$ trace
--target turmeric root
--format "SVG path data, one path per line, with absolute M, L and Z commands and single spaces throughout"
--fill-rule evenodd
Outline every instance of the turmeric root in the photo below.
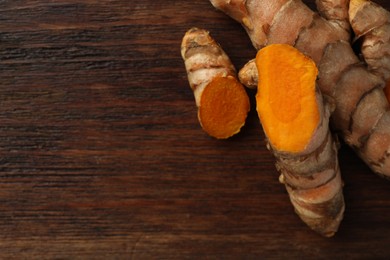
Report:
M 256 62 L 260 77 L 256 98 L 258 114 L 269 143 L 269 148 L 274 154 L 277 159 L 277 168 L 281 174 L 280 181 L 284 183 L 296 212 L 303 221 L 312 229 L 325 236 L 331 236 L 335 234 L 343 217 L 344 207 L 344 202 L 342 190 L 342 184 L 337 157 L 337 148 L 329 129 L 330 106 L 325 103 L 319 90 L 316 86 L 317 68 L 314 62 L 293 47 L 283 44 L 273 44 L 262 49 L 257 53 Z
M 355 41 L 361 43 L 360 49 L 365 62 L 368 64 L 370 69 L 380 76 L 386 81 L 388 86 L 385 90 L 388 99 L 390 100 L 388 93 L 390 93 L 390 67 L 390 12 L 379 5 L 368 0 L 351 0 L 349 12 L 351 25 L 356 37 Z
M 238 74 L 239 80 L 243 85 L 250 89 L 257 89 L 258 81 L 258 73 L 255 59 L 252 59 L 244 65 L 245 66 L 241 69 L 240 70 Z
M 335 25 L 334 21 L 330 22 L 311 10 L 299 0 L 277 0 L 273 1 L 265 0 L 210 0 L 215 7 L 223 11 L 242 24 L 248 33 L 255 48 L 259 49 L 273 43 L 282 43 L 292 45 L 316 62 L 319 71 L 317 83 L 322 93 L 330 97 L 335 101 L 336 108 L 331 117 L 331 123 L 334 130 L 354 149 L 373 171 L 383 176 L 390 177 L 390 109 L 383 90 L 385 83 L 382 78 L 369 71 L 355 54 L 349 42 L 349 34 L 341 27 Z M 367 121 L 367 112 L 373 117 Z
M 196 104 L 198 108 L 198 118 L 202 127 L 209 135 L 219 139 L 224 139 L 230 137 L 239 132 L 245 121 L 250 108 L 249 98 L 244 88 L 237 78 L 235 69 L 227 55 L 209 34 L 209 32 L 198 28 L 192 28 L 184 36 L 181 47 L 181 53 L 184 60 L 190 86 L 194 93 Z

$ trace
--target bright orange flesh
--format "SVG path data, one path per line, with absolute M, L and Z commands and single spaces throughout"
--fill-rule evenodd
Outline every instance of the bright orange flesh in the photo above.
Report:
M 258 91 L 256 97 L 258 114 L 263 126 L 264 131 L 273 147 L 279 151 L 292 152 L 298 152 L 302 151 L 306 148 L 319 124 L 320 116 L 316 93 L 316 79 L 318 71 L 314 62 L 293 47 L 285 44 L 274 44 L 261 49 L 258 53 L 256 59 L 256 64 L 258 69 L 259 79 Z
M 206 86 L 202 93 L 198 114 L 199 120 L 204 130 L 210 135 L 219 139 L 225 139 L 239 132 L 241 128 L 244 124 L 250 107 L 248 96 L 243 86 L 233 77 L 216 77 Z

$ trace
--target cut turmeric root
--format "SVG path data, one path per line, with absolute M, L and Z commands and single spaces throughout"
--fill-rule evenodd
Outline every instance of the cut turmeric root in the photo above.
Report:
M 230 60 L 226 54 L 210 35 L 208 31 L 196 28 L 192 28 L 184 36 L 181 47 L 181 53 L 184 60 L 190 85 L 194 93 L 196 104 L 198 108 L 198 118 L 203 130 L 211 136 L 220 139 L 228 138 L 239 132 L 244 124 L 250 108 L 249 98 L 244 88 L 237 78 L 236 71 Z
M 316 79 L 318 72 L 315 63 L 292 46 L 284 44 L 273 44 L 262 49 L 257 53 L 256 61 L 259 77 L 258 91 L 256 97 L 258 114 L 269 143 L 269 147 L 277 158 L 277 168 L 281 174 L 280 181 L 284 183 L 296 212 L 307 225 L 317 232 L 325 236 L 332 236 L 337 230 L 342 219 L 344 210 L 344 203 L 342 189 L 342 183 L 337 158 L 337 148 L 329 129 L 330 107 L 324 103 L 322 96 L 316 85 Z

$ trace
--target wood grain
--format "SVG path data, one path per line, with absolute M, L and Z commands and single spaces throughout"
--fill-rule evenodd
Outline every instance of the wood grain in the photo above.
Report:
M 336 237 L 326 240 L 313 233 L 295 215 L 274 166 L 274 159 L 265 148 L 264 137 L 253 107 L 243 132 L 228 141 L 213 140 L 201 130 L 197 120 L 194 100 L 189 88 L 180 54 L 180 42 L 185 31 L 193 26 L 207 28 L 221 44 L 238 68 L 256 54 L 242 28 L 210 5 L 208 1 L 90 0 L 2 0 L 0 7 L 0 258 L 57 259 L 139 259 L 170 258 L 277 259 L 390 258 L 390 183 L 372 174 L 348 147 L 342 146 L 340 160 L 345 185 L 346 211 L 345 218 Z M 376 1 L 390 9 L 388 1 Z M 314 1 L 307 1 L 312 8 Z

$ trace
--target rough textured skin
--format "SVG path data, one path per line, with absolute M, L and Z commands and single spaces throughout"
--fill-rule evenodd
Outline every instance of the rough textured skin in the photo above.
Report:
M 201 94 L 205 86 L 216 76 L 222 76 L 224 77 L 231 76 L 235 77 L 236 71 L 228 56 L 214 39 L 210 37 L 209 32 L 205 30 L 197 28 L 192 28 L 183 37 L 181 48 L 181 54 L 184 60 L 190 86 L 194 93 L 197 106 L 200 105 Z
M 387 81 L 390 79 L 390 12 L 373 2 L 366 0 L 352 0 L 350 8 L 350 22 L 353 30 L 356 36 L 356 40 L 361 43 L 361 51 L 365 61 L 369 65 L 370 69 L 382 77 Z
M 333 98 L 336 108 L 331 117 L 332 128 L 357 152 L 373 171 L 382 176 L 390 177 L 390 142 L 385 141 L 390 139 L 390 124 L 385 127 L 389 106 L 382 103 L 385 97 L 385 93 L 376 93 L 379 100 L 369 105 L 371 110 L 376 111 L 378 120 L 370 120 L 363 123 L 357 118 L 364 118 L 364 115 L 358 115 L 365 110 L 359 106 L 367 105 L 366 100 L 374 90 L 385 86 L 384 80 L 371 72 L 362 64 L 354 53 L 349 43 L 349 35 L 346 30 L 339 26 L 333 20 L 329 21 L 310 10 L 299 0 L 277 0 L 273 1 L 265 0 L 248 0 L 241 3 L 246 6 L 238 20 L 245 27 L 252 41 L 254 47 L 258 49 L 270 43 L 273 35 L 284 35 L 287 37 L 278 37 L 278 43 L 286 43 L 291 44 L 315 61 L 319 69 L 318 84 L 323 93 Z M 228 14 L 235 8 L 230 5 L 228 0 L 209 0 L 218 9 L 224 10 Z M 274 24 L 280 20 L 286 21 L 283 28 Z M 295 15 L 298 13 L 306 13 L 305 17 Z M 293 1 L 296 10 L 290 10 Z M 274 32 L 277 28 L 281 32 Z M 296 22 L 290 23 L 294 18 Z M 307 22 L 307 17 L 312 18 Z M 383 139 L 378 139 L 379 135 Z
M 322 121 L 313 138 L 313 142 L 311 146 L 312 150 L 307 150 L 299 154 L 292 154 L 280 153 L 274 150 L 274 154 L 277 159 L 276 167 L 281 174 L 279 178 L 280 182 L 284 183 L 296 212 L 303 221 L 312 229 L 322 235 L 329 237 L 335 234 L 343 217 L 344 209 L 345 208 L 342 190 L 343 183 L 341 179 L 337 155 L 338 148 L 329 130 L 328 126 L 329 108 L 325 107 Z M 320 136 L 323 138 L 316 138 Z
M 333 22 L 334 23 L 338 26 L 345 30 L 348 34 L 350 30 L 350 25 L 348 20 L 349 0 L 316 0 L 316 3 L 317 9 L 321 15 L 329 21 Z

